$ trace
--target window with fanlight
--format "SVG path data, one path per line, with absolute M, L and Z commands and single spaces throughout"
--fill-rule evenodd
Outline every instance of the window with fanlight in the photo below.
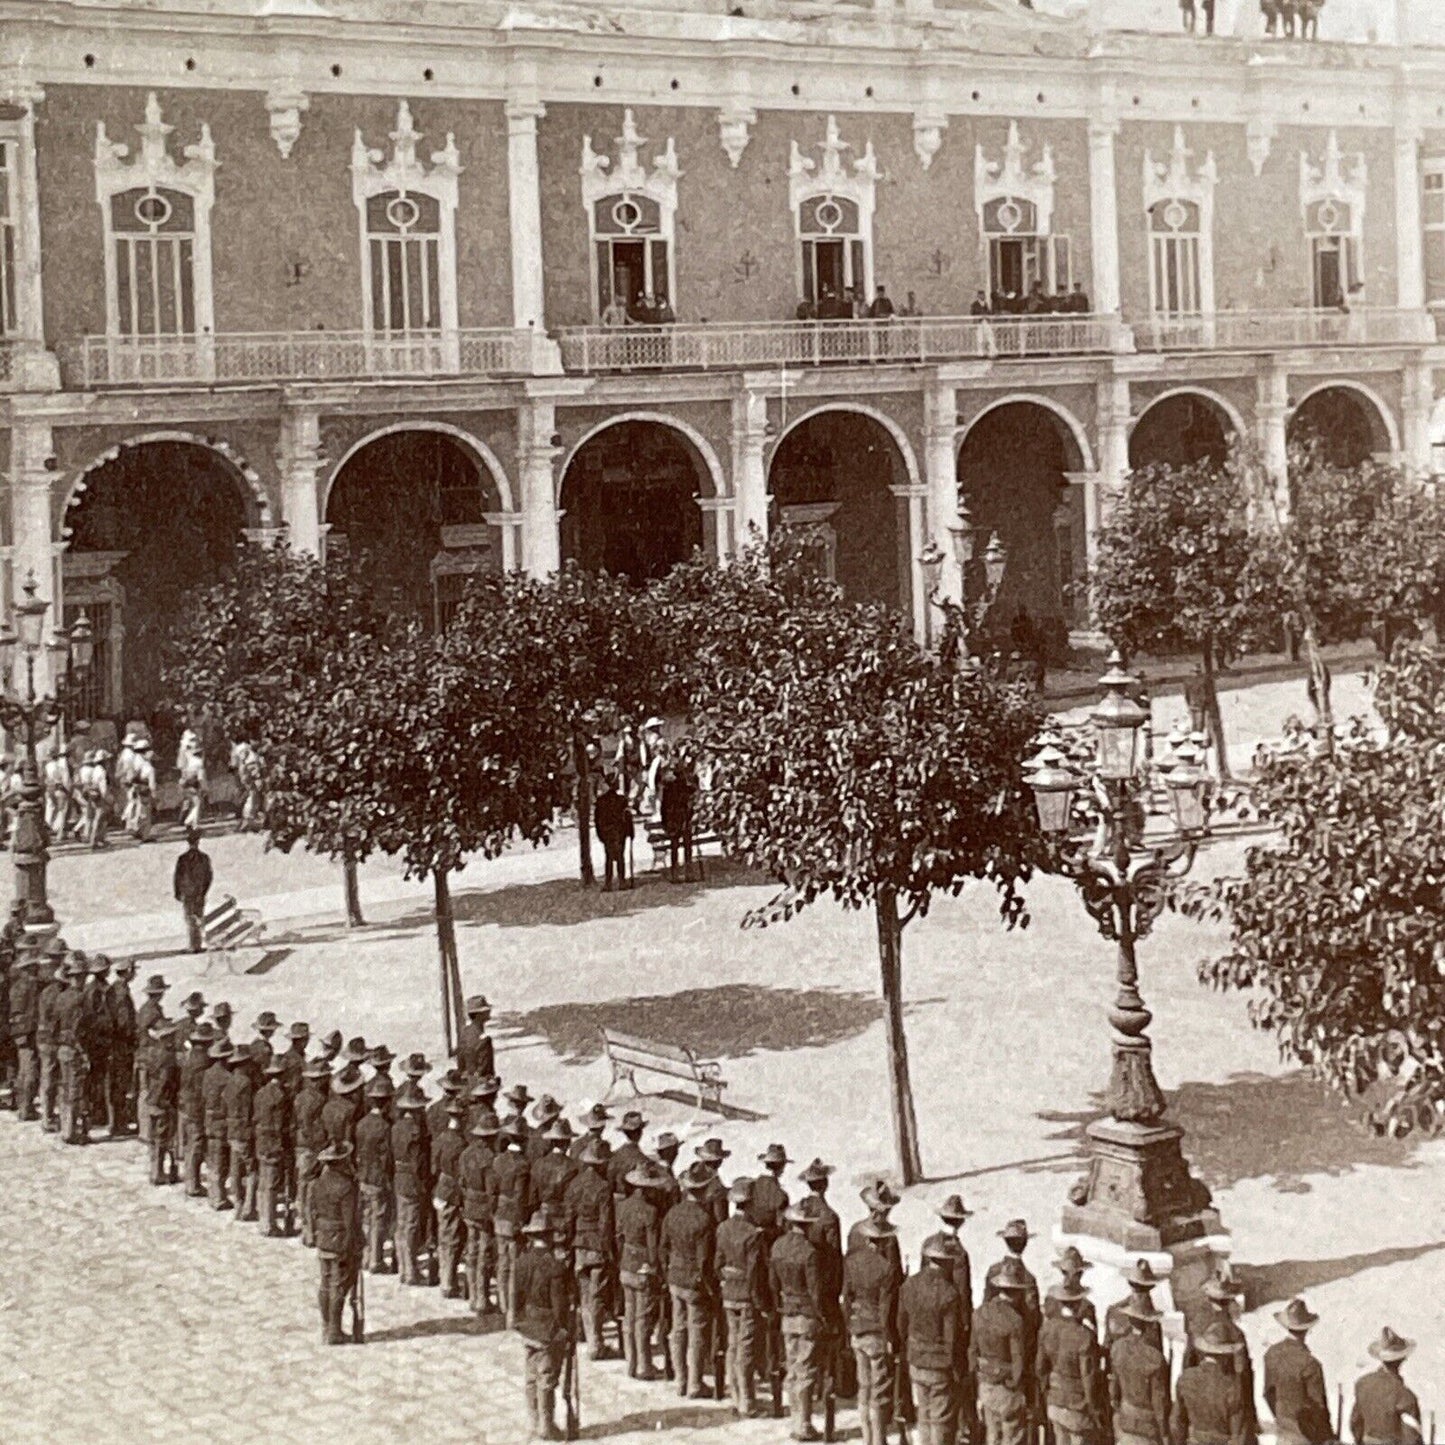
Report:
M 1030 200 L 1010 195 L 988 201 L 983 207 L 982 216 L 986 250 L 988 291 L 992 296 L 1026 299 L 1038 285 L 1047 296 L 1063 296 L 1072 286 L 1072 256 L 1069 236 L 1048 234 L 1042 226 L 1037 206 Z
M 1206 303 L 1201 214 L 1199 204 L 1177 198 L 1158 201 L 1150 210 L 1150 286 L 1151 308 L 1154 315 L 1167 318 L 1195 317 L 1213 309 Z
M 1434 304 L 1445 302 L 1445 159 L 1433 159 L 1425 164 L 1422 180 L 1422 210 L 1424 265 L 1427 302 Z
M 638 192 L 626 191 L 601 197 L 592 204 L 596 311 L 600 318 L 617 299 L 632 316 L 645 295 L 658 299 L 671 298 L 672 254 L 673 241 L 667 213 L 656 198 Z
M 1359 238 L 1351 204 L 1327 197 L 1310 205 L 1306 215 L 1306 232 L 1310 247 L 1312 301 L 1315 308 L 1337 308 L 1346 304 L 1346 300 L 1362 283 Z
M 109 197 L 111 245 L 110 276 L 117 335 L 124 337 L 191 337 L 197 333 L 194 267 L 197 243 L 194 196 L 154 185 L 120 192 Z
M 797 220 L 800 251 L 801 295 L 804 302 L 817 303 L 853 292 L 865 300 L 872 295 L 871 260 L 871 239 L 864 229 L 859 204 L 852 199 L 828 193 L 805 198 L 799 203 Z
M 439 330 L 442 326 L 441 289 L 442 206 L 434 196 L 390 190 L 366 198 L 370 330 L 375 333 L 402 334 Z

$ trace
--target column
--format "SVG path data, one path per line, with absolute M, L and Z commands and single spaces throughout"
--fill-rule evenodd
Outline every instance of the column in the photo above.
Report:
M 37 86 L 0 94 L 0 137 L 14 141 L 15 164 L 14 295 L 16 310 L 16 345 L 12 363 L 12 377 L 16 389 L 24 391 L 58 390 L 60 383 L 57 359 L 45 350 L 44 337 L 39 192 L 35 142 L 34 107 L 44 94 Z
M 1095 481 L 1085 489 L 1086 545 L 1089 563 L 1092 568 L 1096 554 L 1098 531 L 1107 521 L 1113 501 L 1123 489 L 1130 470 L 1128 450 L 1131 399 L 1128 379 L 1114 377 L 1098 383 L 1096 399 L 1098 444 Z
M 1119 127 L 1117 119 L 1092 119 L 1088 125 L 1089 145 L 1090 211 L 1093 289 L 1092 310 L 1097 315 L 1118 314 L 1120 307 L 1117 195 L 1114 141 Z
M 518 482 L 520 493 L 522 546 L 521 569 L 534 578 L 544 578 L 560 570 L 559 512 L 556 501 L 555 461 L 561 449 L 555 441 L 556 407 L 553 401 L 533 398 L 518 408 Z
M 1423 241 L 1419 147 L 1421 136 L 1419 128 L 1411 124 L 1397 125 L 1394 135 L 1395 226 L 1397 253 L 1397 305 L 1403 310 L 1422 310 L 1425 304 L 1424 272 L 1422 251 Z
M 926 538 L 925 509 L 929 494 L 926 485 L 890 485 L 891 494 L 906 504 L 907 528 L 906 542 L 909 574 L 905 597 L 911 609 L 914 636 L 920 646 L 927 647 L 929 638 L 929 603 L 925 580 L 919 558 Z
M 63 616 L 60 561 L 64 545 L 55 541 L 52 518 L 53 488 L 60 475 L 54 468 L 53 433 L 48 420 L 16 417 L 11 436 L 10 521 L 12 539 L 10 605 L 20 600 L 27 577 L 33 572 L 39 597 L 52 605 L 44 620 L 46 637 Z M 52 683 L 49 650 L 43 649 L 34 669 L 37 695 L 49 693 Z
M 927 492 L 927 536 L 943 553 L 944 561 L 939 580 L 939 595 L 960 602 L 963 594 L 961 573 L 955 556 L 950 528 L 959 515 L 959 487 L 957 471 L 957 393 L 954 385 L 934 380 L 924 393 L 925 425 L 924 461 Z
M 1423 361 L 1414 361 L 1407 364 L 1402 379 L 1402 450 L 1400 464 L 1411 480 L 1422 481 L 1429 479 L 1434 471 L 1431 437 L 1431 424 L 1435 402 L 1432 365 Z
M 745 384 L 745 389 L 732 400 L 732 473 L 734 550 L 740 550 L 748 544 L 755 528 L 757 540 L 766 541 L 769 529 L 767 477 L 764 453 L 768 432 L 767 399 L 766 393 Z
M 543 258 L 539 168 L 537 145 L 537 122 L 546 112 L 540 101 L 516 99 L 507 103 L 510 230 L 514 327 L 544 332 Z
M 1276 503 L 1283 521 L 1289 510 L 1287 425 L 1289 413 L 1288 388 L 1288 372 L 1271 363 L 1263 369 L 1257 379 L 1256 414 L 1256 436 L 1265 471 L 1273 485 Z
M 277 457 L 281 488 L 281 516 L 288 530 L 290 548 L 320 558 L 324 556 L 320 477 L 321 462 L 319 414 L 315 409 L 286 407 L 282 412 Z

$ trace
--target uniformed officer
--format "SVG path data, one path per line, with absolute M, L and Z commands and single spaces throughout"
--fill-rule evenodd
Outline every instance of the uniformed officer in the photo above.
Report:
M 611 1186 L 608 1181 L 609 1148 L 602 1138 L 589 1138 L 576 1161 L 580 1169 L 566 1186 L 563 1201 L 565 1239 L 570 1242 L 577 1281 L 583 1330 L 591 1360 L 603 1359 L 603 1323 L 615 1256 L 615 1219 Z
M 1107 1348 L 1116 1340 L 1127 1336 L 1139 1329 L 1140 1316 L 1130 1308 L 1141 1304 L 1152 1308 L 1152 1289 L 1164 1281 L 1155 1273 L 1147 1258 L 1138 1258 L 1123 1276 L 1129 1287 L 1129 1296 L 1107 1308 L 1105 1320 L 1105 1343 Z M 1140 1332 L 1163 1355 L 1162 1312 L 1153 1311 Z
M 719 1171 L 723 1163 L 732 1153 L 723 1146 L 719 1137 L 707 1138 L 695 1148 L 695 1158 L 710 1172 L 711 1180 L 701 1200 L 704 1207 L 712 1214 L 715 1224 L 722 1224 L 729 1216 L 728 1188 L 721 1180 Z
M 555 1396 L 563 1361 L 573 1330 L 574 1299 L 572 1279 L 565 1263 L 552 1252 L 553 1228 L 545 1213 L 537 1210 L 520 1228 L 528 1246 L 517 1260 L 515 1272 L 514 1326 L 522 1338 L 526 1353 L 525 1384 L 532 1435 L 547 1441 L 563 1438 L 555 1424 Z
M 886 1445 L 886 1430 L 892 1414 L 894 1361 L 899 1351 L 898 1322 L 898 1293 L 902 1283 L 901 1271 L 892 1257 L 897 1248 L 896 1229 L 889 1220 L 871 1215 L 849 1232 L 859 1240 L 845 1259 L 842 1304 L 854 1356 L 857 1382 L 857 1405 L 864 1445 Z
M 1277 1445 L 1312 1445 L 1332 1439 L 1330 1412 L 1322 1367 L 1305 1342 L 1308 1332 L 1319 1320 L 1302 1299 L 1294 1298 L 1283 1311 L 1275 1312 L 1275 1319 L 1287 1332 L 1287 1337 L 1269 1348 L 1263 1358 L 1263 1397 L 1275 1420 Z
M 431 1151 L 432 1199 L 436 1217 L 439 1282 L 445 1298 L 462 1297 L 460 1270 L 463 1261 L 465 1232 L 462 1215 L 460 1176 L 460 1160 L 467 1143 L 463 1130 L 468 1108 L 466 1100 L 456 1093 L 447 1100 L 447 1127 L 432 1140 Z
M 274 1052 L 273 1038 L 280 1028 L 279 1019 L 273 1010 L 263 1010 L 252 1026 L 257 1038 L 250 1046 L 253 1059 L 263 1073 Z
M 225 1094 L 229 1078 L 228 1062 L 232 1053 L 232 1045 L 228 1039 L 218 1036 L 210 1046 L 207 1055 L 209 1063 L 202 1081 L 203 1123 L 206 1153 L 207 1187 L 211 1207 L 218 1211 L 231 1209 L 233 1205 L 228 1193 L 229 1159 L 227 1144 L 227 1115 Z
M 1198 1338 L 1216 1323 L 1233 1344 L 1233 1362 L 1231 1375 L 1246 1422 L 1245 1445 L 1257 1445 L 1257 1425 L 1253 1369 L 1246 1338 L 1234 1318 L 1235 1304 L 1242 1291 L 1225 1264 L 1202 1287 L 1202 1300 L 1185 1310 L 1187 1342 L 1184 1361 L 1186 1367 L 1196 1363 L 1200 1357 L 1195 1347 Z
M 88 969 L 83 955 L 77 954 L 67 960 L 63 973 L 65 984 L 54 1005 L 54 1025 L 60 1077 L 60 1130 L 63 1142 L 74 1145 L 88 1142 L 86 1111 L 88 1099 L 88 1061 L 84 1047 L 85 1031 L 85 1002 L 83 985 Z
M 661 1247 L 662 1199 L 671 1177 L 661 1166 L 646 1158 L 626 1176 L 625 1182 L 630 1191 L 617 1209 L 615 1222 L 624 1310 L 622 1328 L 624 1351 L 629 1376 L 645 1380 L 659 1378 L 653 1362 L 652 1342 L 659 1302 L 658 1295 L 662 1273 Z
M 312 1205 L 320 1271 L 319 1299 L 323 1323 L 323 1343 L 337 1345 L 347 1342 L 341 1328 L 344 1304 L 357 1288 L 362 1252 L 359 1193 L 352 1167 L 353 1146 L 347 1139 L 339 1139 L 328 1144 L 317 1156 L 322 1171 L 312 1190 Z M 358 1333 L 353 1332 L 353 1342 L 361 1343 Z
M 175 1022 L 159 1017 L 149 1026 L 146 1050 L 150 1056 L 147 1069 L 147 1092 L 139 1107 L 146 1117 L 150 1184 L 157 1187 L 178 1182 L 180 1177 L 176 1147 L 180 1081 L 180 1065 L 174 1048 Z
M 540 1134 L 533 1134 L 529 1142 L 540 1142 L 545 1151 L 531 1161 L 530 1166 L 536 1198 L 536 1207 L 546 1207 L 549 1218 L 561 1221 L 565 1213 L 563 1202 L 569 1186 L 581 1168 L 580 1160 L 572 1157 L 570 1151 L 574 1139 L 570 1125 L 560 1115 L 554 1116 Z
M 134 1025 L 137 1042 L 135 1086 L 138 1099 L 147 1099 L 149 1092 L 146 1074 L 146 1063 L 150 1051 L 139 1049 L 139 1041 L 149 1039 L 151 1025 L 165 1014 L 161 1000 L 169 988 L 162 975 L 153 975 L 148 979 L 144 989 L 145 1000 L 136 1012 Z M 142 1142 L 149 1142 L 149 1112 L 143 1107 L 138 1110 L 138 1133 Z M 173 1031 L 172 1040 L 178 1042 L 177 1031 Z
M 178 1107 L 178 1145 L 187 1196 L 194 1198 L 204 1197 L 206 1191 L 202 1183 L 202 1165 L 207 1153 L 204 1089 L 210 1066 L 209 1051 L 215 1040 L 213 1027 L 207 1021 L 196 1027 L 192 1021 L 178 1021 L 172 1038 L 179 1040 L 184 1022 L 193 1023 L 185 1048 L 179 1059 L 180 1073 Z
M 833 1167 L 816 1158 L 798 1175 L 809 1191 L 800 1202 L 810 1219 L 809 1237 L 819 1250 L 824 1302 L 824 1330 L 818 1346 L 820 1371 L 826 1386 L 838 1381 L 845 1342 L 840 1301 L 843 1265 L 842 1231 L 840 1218 L 827 1202 L 826 1196 Z M 851 1358 L 847 1370 L 851 1374 Z
M 116 977 L 109 986 L 108 998 L 111 1027 L 111 1046 L 107 1084 L 107 1119 L 111 1137 L 117 1137 L 131 1132 L 136 1113 L 132 1095 L 136 1053 L 143 1035 L 138 1030 L 138 1012 L 131 993 L 131 982 L 138 971 L 133 959 L 123 959 L 115 968 Z
M 601 1102 L 591 1105 L 579 1118 L 579 1124 L 583 1131 L 574 1142 L 569 1151 L 573 1159 L 579 1159 L 582 1152 L 590 1140 L 602 1141 L 602 1137 L 608 1123 L 612 1117 L 610 1111 Z
M 302 1244 L 314 1248 L 314 1224 L 310 1203 L 319 1154 L 328 1142 L 322 1117 L 329 1095 L 331 1070 L 324 1058 L 318 1058 L 305 1064 L 301 1091 L 295 1100 L 293 1116 L 297 1207 L 300 1218 Z
M 1136 1289 L 1118 1307 L 1118 1319 L 1126 1331 L 1115 1337 L 1109 1349 L 1109 1386 L 1115 1445 L 1167 1445 L 1170 1440 L 1169 1364 L 1155 1338 L 1161 1330 L 1162 1313 L 1154 1307 L 1147 1293 Z M 1110 1318 L 1116 1318 L 1111 1307 Z
M 608 1169 L 608 1177 L 617 1203 L 627 1195 L 626 1176 L 646 1161 L 647 1157 L 641 1147 L 640 1140 L 649 1123 L 638 1110 L 631 1110 L 624 1113 L 618 1128 L 625 1141 L 611 1153 Z
M 705 1166 L 695 1162 L 679 1178 L 685 1196 L 668 1210 L 662 1224 L 661 1249 L 664 1271 L 673 1311 L 668 1345 L 679 1395 L 706 1398 L 703 1382 L 710 1318 L 715 1292 L 714 1244 L 715 1220 L 701 1202 L 713 1176 Z
M 272 1052 L 263 1067 L 264 1083 L 254 1096 L 253 1110 L 257 1211 L 264 1236 L 288 1235 L 287 1220 L 289 1195 L 287 1187 L 292 1157 L 292 1107 L 285 1080 L 286 1058 L 284 1054 Z
M 21 947 L 12 966 L 9 999 L 9 1022 L 12 1044 L 16 1053 L 15 1107 L 20 1121 L 31 1122 L 40 1117 L 36 1106 L 39 1090 L 39 1059 L 36 1049 L 36 1028 L 41 985 L 39 977 L 40 956 L 27 947 Z
M 1172 1445 L 1244 1445 L 1248 1424 L 1238 1384 L 1232 1373 L 1236 1344 L 1224 1321 L 1216 1320 L 1192 1340 L 1193 1359 L 1199 1361 L 1184 1368 L 1179 1380 L 1171 1423 Z
M 1050 1290 L 1049 1296 L 1058 1308 L 1041 1323 L 1036 1353 L 1036 1382 L 1058 1445 L 1085 1445 L 1101 1427 L 1098 1406 L 1101 1398 L 1098 1374 L 1098 1340 L 1094 1329 L 1083 1321 L 1083 1306 L 1088 1303 L 1088 1292 L 1076 1274 L 1067 1273 L 1063 1282 Z
M 765 1242 L 763 1233 L 747 1214 L 754 1182 L 746 1177 L 734 1180 L 727 1194 L 734 1213 L 716 1228 L 715 1257 L 722 1307 L 726 1317 L 726 1385 L 737 1417 L 748 1418 L 755 1412 L 754 1366 L 758 1328 L 768 1309 Z
M 230 1072 L 224 1090 L 227 1144 L 231 1193 L 235 1206 L 235 1222 L 254 1222 L 258 1218 L 253 1105 L 255 1092 L 254 1063 L 250 1044 L 233 1046 L 229 1059 Z
M 1401 1365 L 1415 1349 L 1415 1341 L 1400 1336 L 1386 1325 L 1367 1350 L 1380 1364 L 1379 1368 L 1357 1380 L 1351 1418 L 1351 1432 L 1357 1445 L 1419 1445 L 1423 1439 L 1419 1399 L 1401 1378 Z
M 344 1140 L 354 1146 L 356 1126 L 358 1122 L 358 1102 L 364 1107 L 365 1101 L 363 1093 L 365 1080 L 358 1066 L 349 1064 L 331 1078 L 329 1096 L 321 1112 L 321 1124 L 328 1142 Z
M 772 1246 L 769 1267 L 769 1295 L 781 1317 L 781 1330 L 787 1362 L 786 1384 L 792 1427 L 792 1439 L 814 1442 L 820 1438 L 811 1420 L 819 1383 L 818 1348 L 825 1329 L 824 1262 L 811 1236 L 814 1218 L 800 1203 L 789 1207 L 784 1216 L 786 1231 Z
M 418 1272 L 417 1256 L 422 1243 L 422 1208 L 430 1192 L 430 1156 L 424 1124 L 425 1096 L 415 1083 L 407 1082 L 394 1096 L 395 1121 L 391 1130 L 396 1218 L 394 1240 L 400 1283 L 407 1286 L 424 1284 Z
M 1061 1275 L 1063 1285 L 1070 1286 L 1083 1286 L 1083 1275 L 1093 1266 L 1072 1243 L 1065 1248 L 1055 1260 L 1053 1266 Z M 1097 1334 L 1098 1328 L 1097 1312 L 1086 1287 L 1077 1302 L 1079 1319 Z M 1062 1298 L 1055 1289 L 1050 1289 L 1042 1301 L 1042 1317 L 1046 1320 L 1065 1312 Z
M 490 1167 L 496 1156 L 495 1148 L 499 1127 L 496 1113 L 489 1108 L 483 1115 L 474 1106 L 469 1113 L 468 1143 L 459 1160 L 462 1211 L 466 1232 L 465 1267 L 470 1308 L 474 1315 L 482 1316 L 494 1308 L 493 1285 L 495 1262 L 492 1215 L 489 1188 Z
M 65 972 L 67 950 L 64 942 L 57 937 L 47 943 L 38 975 L 39 990 L 35 1039 L 39 1065 L 39 1112 L 45 1132 L 60 1132 L 59 1100 L 61 1093 L 61 1078 L 57 1015 L 62 997 L 69 987 L 69 979 Z
M 1024 1445 L 1029 1416 L 1030 1333 L 1026 1318 L 1026 1301 L 1031 1279 L 1021 1260 L 1012 1254 L 989 1270 L 989 1292 L 974 1314 L 970 1342 L 970 1368 L 976 1382 L 977 1399 L 988 1445 Z
M 491 1166 L 489 1187 L 497 1251 L 497 1285 L 510 1329 L 515 1321 L 514 1283 L 516 1263 L 522 1241 L 523 1227 L 535 1212 L 535 1195 L 530 1166 L 524 1155 L 525 1122 L 514 1115 L 501 1123 L 498 1137 L 501 1150 Z
M 456 1067 L 469 1083 L 474 1083 L 480 1078 L 494 1074 L 495 1067 L 493 1042 L 486 1032 L 492 1009 L 487 999 L 479 994 L 467 998 L 465 1006 L 468 1021 L 461 1028 L 456 1051 Z

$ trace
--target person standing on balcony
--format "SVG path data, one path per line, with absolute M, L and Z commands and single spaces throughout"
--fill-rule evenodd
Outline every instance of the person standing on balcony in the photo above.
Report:
M 614 294 L 609 301 L 601 316 L 601 325 L 605 328 L 624 328 L 630 324 L 630 319 L 625 301 L 619 296 Z
M 881 284 L 876 287 L 875 297 L 868 309 L 869 317 L 876 320 L 890 320 L 897 314 L 896 309 L 892 301 L 887 295 L 885 287 Z
M 654 311 L 654 320 L 656 324 L 665 326 L 675 324 L 677 318 L 665 291 L 659 291 L 656 295 Z
M 657 322 L 657 307 L 653 293 L 649 290 L 641 293 L 633 303 L 629 318 L 634 325 L 653 327 Z
M 1186 33 L 1193 34 L 1196 29 L 1196 15 L 1195 0 L 1179 0 L 1179 4 L 1183 28 Z

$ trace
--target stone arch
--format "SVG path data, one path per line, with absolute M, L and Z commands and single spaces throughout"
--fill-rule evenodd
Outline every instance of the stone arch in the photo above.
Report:
M 1337 459 L 1345 464 L 1358 463 L 1377 453 L 1398 454 L 1401 448 L 1399 429 L 1393 410 L 1372 386 L 1353 379 L 1326 379 L 1318 382 L 1292 403 L 1288 424 L 1290 429 L 1297 432 L 1308 424 L 1308 419 L 1320 409 L 1318 399 L 1332 393 L 1344 393 L 1350 396 L 1355 406 L 1356 432 L 1348 444 L 1349 456 L 1337 452 Z
M 706 469 L 706 478 L 711 490 L 703 494 L 719 499 L 729 493 L 727 476 L 715 449 L 702 432 L 684 419 L 662 412 L 633 409 L 604 419 L 588 429 L 569 450 L 555 474 L 559 506 L 563 480 L 576 457 L 586 445 L 607 429 L 630 422 L 643 422 L 661 426 L 682 434 L 691 445 Z
M 1231 431 L 1236 438 L 1247 437 L 1248 431 L 1242 415 L 1236 406 L 1217 392 L 1202 386 L 1183 385 L 1170 388 L 1148 399 L 1132 422 L 1129 439 L 1129 463 L 1132 470 L 1155 462 L 1168 462 L 1175 465 L 1185 465 L 1203 460 L 1222 460 L 1228 447 Z M 1182 447 L 1166 449 L 1164 453 L 1148 456 L 1139 455 L 1140 445 L 1153 441 L 1157 452 L 1157 439 L 1151 436 L 1151 421 L 1162 424 L 1166 415 L 1185 422 L 1179 430 L 1180 437 L 1193 419 L 1188 408 L 1199 403 L 1216 425 L 1217 436 L 1201 438 L 1192 446 L 1186 441 Z
M 1069 409 L 1055 399 L 1043 394 L 1028 392 L 1009 393 L 991 402 L 972 418 L 957 439 L 955 453 L 956 459 L 960 457 L 970 434 L 984 418 L 1006 406 L 1025 404 L 1034 405 L 1052 413 L 1064 427 L 1072 440 L 1076 453 L 1074 471 L 1089 472 L 1096 470 L 1094 455 L 1085 427 Z
M 921 475 L 913 448 L 903 427 L 884 411 L 863 402 L 848 401 L 823 403 L 803 413 L 786 425 L 773 444 L 773 456 L 788 435 L 809 420 L 827 413 L 853 413 L 871 418 L 887 431 L 897 447 L 906 471 L 908 486 L 922 486 Z
M 370 431 L 352 444 L 330 470 L 321 500 L 321 510 L 324 517 L 333 484 L 348 461 L 368 445 L 382 438 L 406 432 L 432 432 L 449 436 L 472 454 L 480 469 L 490 474 L 499 494 L 502 510 L 509 513 L 515 510 L 512 485 L 505 468 L 491 447 L 464 429 L 442 421 L 402 421 Z

